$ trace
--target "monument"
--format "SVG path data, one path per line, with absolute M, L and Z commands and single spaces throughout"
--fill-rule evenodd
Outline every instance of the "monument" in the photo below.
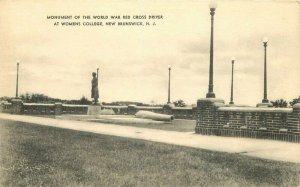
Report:
M 99 93 L 98 84 L 98 70 L 99 70 L 97 67 L 97 75 L 94 71 L 92 74 L 93 77 L 92 82 L 91 97 L 91 98 L 95 99 L 94 100 L 93 104 L 96 105 L 98 104 Z
M 98 100 L 99 98 L 98 80 L 99 74 L 99 68 L 97 68 L 97 73 L 93 72 L 92 75 L 93 77 L 91 82 L 92 86 L 91 93 L 91 98 L 93 99 L 92 104 L 93 105 L 88 106 L 88 115 L 99 115 L 101 112 L 101 105 Z

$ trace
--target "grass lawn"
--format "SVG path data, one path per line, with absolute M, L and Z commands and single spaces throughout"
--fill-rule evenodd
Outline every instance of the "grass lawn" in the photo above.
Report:
M 32 124 L 1 120 L 0 125 L 0 186 L 7 186 L 296 186 L 300 185 L 300 165 L 298 164 L 265 160 L 237 154 L 222 153 L 145 141 L 89 133 L 42 126 Z

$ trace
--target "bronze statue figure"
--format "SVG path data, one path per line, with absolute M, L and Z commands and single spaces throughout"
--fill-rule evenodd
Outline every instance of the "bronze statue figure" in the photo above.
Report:
M 97 70 L 97 75 L 94 71 L 92 74 L 93 77 L 92 82 L 91 97 L 92 98 L 94 99 L 94 103 L 92 103 L 96 105 L 98 102 L 99 95 L 98 84 L 98 68 Z

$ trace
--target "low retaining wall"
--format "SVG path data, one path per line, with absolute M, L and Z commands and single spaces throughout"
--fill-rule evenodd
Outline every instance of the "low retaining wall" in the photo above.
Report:
M 113 106 L 105 105 L 100 107 L 102 107 L 102 109 L 111 109 L 113 110 L 115 114 L 122 115 L 134 115 L 139 111 L 148 111 L 157 113 L 173 115 L 175 118 L 176 119 L 195 119 L 196 110 L 196 106 L 195 108 L 189 107 L 176 107 L 169 105 L 164 105 L 163 107 L 147 106 L 138 106 L 134 105 L 124 106 Z
M 53 104 L 33 103 L 23 103 L 22 100 L 18 99 L 14 99 L 13 98 L 12 103 L 2 103 L 0 106 L 0 112 L 18 114 L 39 115 L 51 115 L 72 114 L 87 114 L 87 109 L 88 105 L 73 105 L 58 103 Z
M 6 113 L 10 113 L 12 109 L 11 109 L 12 107 L 12 103 L 4 102 L 5 103 L 1 103 L 0 108 L 0 112 Z
M 55 106 L 56 108 L 55 104 L 46 104 L 30 103 L 23 103 L 22 113 L 25 114 L 55 114 Z
M 111 109 L 113 110 L 115 114 L 122 115 L 127 115 L 128 113 L 128 107 L 126 106 L 102 106 L 103 109 Z
M 74 105 L 58 103 L 53 104 L 31 103 L 24 103 L 19 99 L 13 99 L 11 103 L 0 103 L 0 112 L 9 113 L 19 114 L 36 115 L 51 115 L 74 114 L 83 114 L 81 115 L 87 114 L 88 109 L 88 105 Z M 171 105 L 166 105 L 162 107 L 144 106 L 128 105 L 130 106 L 112 106 L 106 105 L 100 107 L 103 109 L 109 109 L 113 110 L 115 114 L 122 115 L 133 115 L 140 111 L 149 111 L 157 113 L 174 115 L 175 119 L 195 119 L 194 115 L 195 117 L 196 108 L 180 107 L 175 107 Z
M 237 137 L 242 137 L 259 138 L 279 140 L 294 142 L 300 142 L 300 104 L 296 104 L 293 108 L 270 108 L 248 107 L 225 106 L 223 100 L 217 99 L 200 99 L 197 103 L 196 116 L 197 124 L 195 130 L 196 133 L 208 135 L 230 136 Z
M 172 115 L 174 115 L 176 119 L 195 119 L 195 110 L 192 108 L 187 108 L 179 107 L 175 107 L 177 108 L 172 108 L 172 112 L 171 110 Z

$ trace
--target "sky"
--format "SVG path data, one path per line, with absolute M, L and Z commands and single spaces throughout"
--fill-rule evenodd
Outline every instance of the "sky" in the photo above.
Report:
M 136 101 L 148 103 L 166 103 L 168 90 L 168 65 L 171 65 L 171 101 L 181 99 L 190 104 L 195 104 L 198 99 L 205 97 L 208 89 L 210 27 L 209 1 L 196 0 L 152 1 L 148 0 L 100 1 L 85 0 L 71 1 L 56 1 L 16 0 L 12 1 L 2 0 L 0 4 L 0 96 L 14 96 L 16 81 L 16 62 L 20 60 L 19 79 L 19 94 L 28 92 L 33 93 L 42 93 L 51 97 L 66 99 L 78 99 L 83 96 L 90 97 L 92 73 L 99 67 L 99 80 L 100 98 L 101 102 L 122 101 Z M 267 0 L 263 1 L 249 0 L 219 0 L 217 4 L 214 28 L 214 92 L 217 98 L 222 98 L 228 104 L 230 96 L 231 64 L 231 57 L 236 57 L 234 76 L 234 100 L 236 104 L 245 104 L 254 106 L 263 99 L 263 67 L 264 51 L 262 37 L 268 37 L 267 57 L 268 79 L 268 100 L 274 100 L 282 98 L 289 101 L 300 96 L 300 3 L 293 0 Z M 132 15 L 162 15 L 163 19 L 157 20 L 155 26 L 116 26 L 112 27 L 88 26 L 54 26 L 55 20 L 48 20 L 46 16 L 62 16 L 64 15 Z

